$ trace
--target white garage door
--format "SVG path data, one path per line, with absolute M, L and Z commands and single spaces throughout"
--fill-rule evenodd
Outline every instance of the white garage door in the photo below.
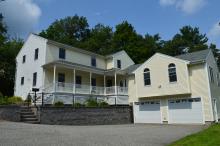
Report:
M 160 101 L 148 101 L 144 102 L 139 102 L 135 103 L 133 108 L 134 112 L 134 123 L 161 123 L 161 118 L 160 105 Z
M 168 100 L 169 118 L 169 123 L 203 123 L 203 119 L 202 108 L 201 98 L 193 98 L 189 99 L 185 99 L 173 100 Z

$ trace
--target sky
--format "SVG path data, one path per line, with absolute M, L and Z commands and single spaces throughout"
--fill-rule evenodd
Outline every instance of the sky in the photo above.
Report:
M 0 11 L 5 18 L 4 20 L 8 28 L 8 31 L 11 36 L 26 38 L 30 32 L 38 33 L 45 29 L 53 22 L 57 19 L 60 19 L 69 16 L 77 15 L 86 17 L 91 28 L 98 23 L 110 26 L 113 28 L 118 24 L 126 20 L 133 25 L 136 31 L 140 34 L 144 35 L 148 33 L 152 35 L 159 33 L 163 40 L 167 40 L 172 38 L 177 32 L 178 34 L 180 28 L 186 25 L 190 25 L 194 27 L 199 27 L 201 32 L 206 34 L 209 39 L 209 43 L 217 44 L 217 47 L 220 48 L 220 8 L 219 10 L 220 0 L 6 0 L 0 3 Z

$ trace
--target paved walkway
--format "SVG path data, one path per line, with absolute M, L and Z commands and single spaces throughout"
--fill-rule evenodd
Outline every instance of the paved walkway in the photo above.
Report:
M 169 143 L 187 135 L 197 132 L 206 127 L 205 126 L 191 125 L 140 125 L 113 125 L 91 126 L 70 126 L 48 125 L 35 125 L 29 124 L 0 121 L 0 145 L 3 146 L 41 146 L 163 146 Z

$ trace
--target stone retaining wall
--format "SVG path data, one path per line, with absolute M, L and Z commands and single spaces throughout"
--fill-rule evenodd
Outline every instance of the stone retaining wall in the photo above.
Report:
M 5 106 L 0 106 L 0 120 L 6 120 L 10 121 L 19 122 L 20 120 L 20 106 L 14 105 L 7 105 Z
M 40 110 L 40 123 L 42 124 L 46 124 L 67 125 L 97 125 L 118 124 L 128 124 L 132 123 L 132 108 L 129 106 L 114 107 L 94 108 L 87 108 L 83 107 L 83 108 L 63 107 L 41 107 Z

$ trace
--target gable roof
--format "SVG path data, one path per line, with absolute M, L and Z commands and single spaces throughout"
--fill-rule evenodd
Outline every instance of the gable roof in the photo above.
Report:
M 190 63 L 202 62 L 205 61 L 208 55 L 211 50 L 210 49 L 206 49 L 206 50 L 199 51 L 190 53 L 188 53 L 176 56 L 174 57 L 185 60 L 190 61 Z

